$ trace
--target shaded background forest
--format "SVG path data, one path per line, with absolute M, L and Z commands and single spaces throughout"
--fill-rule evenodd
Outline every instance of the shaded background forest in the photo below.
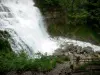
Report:
M 41 10 L 43 14 L 45 17 L 45 19 L 48 25 L 48 32 L 53 36 L 65 36 L 76 39 L 83 40 L 97 44 L 99 44 L 100 40 L 99 37 L 100 39 L 100 0 L 35 0 L 36 4 L 36 6 L 38 6 Z

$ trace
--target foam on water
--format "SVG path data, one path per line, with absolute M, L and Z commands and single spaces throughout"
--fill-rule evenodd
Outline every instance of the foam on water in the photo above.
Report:
M 95 45 L 90 43 L 77 40 L 74 40 L 67 38 L 60 37 L 57 39 L 58 43 L 62 44 L 66 44 L 66 43 L 70 45 L 71 44 L 73 44 L 75 46 L 81 46 L 82 48 L 86 47 L 90 47 L 95 51 L 100 51 L 100 46 Z

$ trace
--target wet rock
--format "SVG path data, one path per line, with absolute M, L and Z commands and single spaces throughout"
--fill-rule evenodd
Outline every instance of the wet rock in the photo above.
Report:
M 69 52 L 74 53 L 72 52 L 77 52 L 79 46 L 75 46 L 72 44 L 71 44 L 66 47 L 66 51 Z
M 59 56 L 64 55 L 63 49 L 59 49 L 55 50 L 56 51 L 52 54 L 55 56 Z
M 83 51 L 81 46 L 77 46 L 77 53 L 79 54 Z
M 33 75 L 31 71 L 28 71 L 21 74 L 22 75 Z
M 83 50 L 85 52 L 90 54 L 95 52 L 93 50 L 92 48 L 88 46 L 89 47 L 84 47 Z
M 9 72 L 5 75 L 18 75 L 16 71 L 10 71 L 12 72 Z
M 69 55 L 68 52 L 75 54 L 85 54 L 83 55 L 94 53 L 93 49 L 90 47 L 89 46 L 87 47 L 81 48 L 83 47 L 76 45 L 78 46 L 75 46 L 72 44 L 68 45 L 64 45 L 66 46 L 60 49 L 55 50 L 54 55 L 67 55 L 65 56 Z

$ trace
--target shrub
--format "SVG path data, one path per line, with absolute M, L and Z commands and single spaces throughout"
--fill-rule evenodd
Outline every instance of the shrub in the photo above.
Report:
M 0 72 L 11 71 L 17 70 L 15 71 L 20 70 L 21 71 L 22 69 L 22 71 L 26 70 L 30 70 L 43 71 L 48 71 L 52 69 L 56 66 L 56 59 L 55 58 L 51 58 L 51 56 L 42 56 L 41 58 L 37 58 L 33 59 L 34 58 L 28 58 L 28 56 L 23 52 L 19 53 L 18 55 L 12 52 L 7 52 L 1 51 L 0 54 Z

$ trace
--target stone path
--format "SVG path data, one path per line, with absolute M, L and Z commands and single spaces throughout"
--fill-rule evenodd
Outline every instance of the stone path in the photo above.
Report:
M 69 72 L 70 71 L 69 66 L 70 68 L 69 62 L 65 62 L 64 64 L 58 64 L 55 69 L 54 69 L 47 74 L 48 75 L 66 75 L 66 71 Z

